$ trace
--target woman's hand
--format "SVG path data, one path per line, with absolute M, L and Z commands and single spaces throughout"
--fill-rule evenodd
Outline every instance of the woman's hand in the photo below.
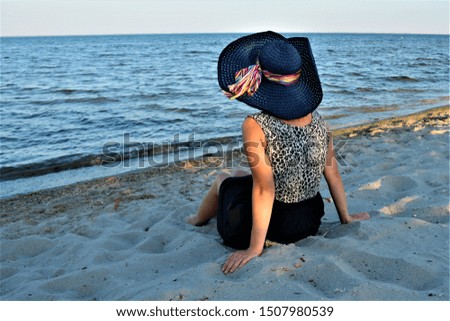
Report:
M 360 213 L 353 214 L 348 216 L 347 220 L 344 224 L 353 222 L 357 221 L 370 219 L 370 215 L 368 213 L 364 212 L 358 212 Z
M 236 252 L 229 256 L 229 257 L 222 267 L 222 271 L 225 275 L 226 274 L 234 272 L 237 268 L 241 268 L 242 267 L 246 264 L 252 259 L 260 255 L 262 253 L 261 252 L 250 250 L 252 249 L 246 249 L 248 250 L 240 251 Z

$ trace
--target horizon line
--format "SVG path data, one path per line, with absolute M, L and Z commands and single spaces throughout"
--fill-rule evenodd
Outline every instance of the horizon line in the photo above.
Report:
M 0 33 L 0 38 L 17 38 L 60 37 L 82 37 L 117 36 L 133 36 L 156 35 L 193 35 L 212 34 L 210 35 L 219 34 L 252 34 L 265 31 L 250 32 L 244 31 L 234 31 L 230 32 L 172 32 L 150 33 L 115 33 L 93 34 L 71 34 L 51 35 L 53 34 L 45 35 L 1 35 Z M 309 31 L 311 32 L 293 31 L 277 31 L 277 33 L 284 34 L 349 34 L 372 35 L 409 35 L 450 36 L 450 33 L 428 33 L 406 32 L 354 32 L 350 31 L 336 32 L 327 32 L 323 31 L 319 32 Z

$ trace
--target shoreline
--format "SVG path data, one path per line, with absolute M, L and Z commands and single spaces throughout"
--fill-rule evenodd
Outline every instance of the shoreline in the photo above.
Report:
M 0 181 L 3 190 L 18 190 L 17 192 L 7 194 L 1 193 L 0 200 L 12 198 L 54 188 L 63 188 L 71 185 L 99 179 L 104 179 L 110 176 L 125 175 L 138 171 L 181 166 L 184 161 L 200 159 L 210 155 L 209 151 L 204 152 L 205 146 L 212 144 L 213 149 L 219 144 L 222 149 L 216 153 L 228 158 L 226 154 L 231 153 L 241 144 L 240 135 L 192 141 L 183 141 L 153 146 L 149 149 L 131 151 L 125 155 L 114 156 L 116 160 L 121 158 L 120 162 L 109 163 L 105 166 L 101 165 L 104 160 L 99 156 L 86 156 L 78 161 L 76 167 L 62 164 L 52 167 L 28 171 L 32 174 L 24 172 L 8 174 L 11 178 Z M 396 116 L 372 122 L 333 129 L 333 135 L 339 138 L 347 136 L 353 137 L 372 133 L 379 127 L 397 127 L 420 119 L 431 113 L 443 114 L 450 109 L 447 105 L 416 112 L 405 116 Z M 155 158 L 165 163 L 154 165 Z M 41 186 L 33 190 L 30 186 Z M 127 162 L 128 166 L 121 165 Z M 134 147 L 123 147 L 132 149 Z M 225 150 L 222 150 L 225 143 Z M 202 147 L 196 149 L 198 145 Z M 111 156 L 103 155 L 107 158 Z
M 428 117 L 432 117 L 433 120 L 445 120 L 449 117 L 448 114 L 450 110 L 450 105 L 445 105 L 436 107 L 421 111 L 416 112 L 403 116 L 399 116 L 391 117 L 384 119 L 359 125 L 352 126 L 340 128 L 333 130 L 333 135 L 338 136 L 342 136 L 356 134 L 365 134 L 370 133 L 377 129 L 377 127 L 398 128 L 400 124 L 402 126 L 412 126 L 414 122 L 419 121 Z
M 149 168 L 0 200 L 1 256 L 0 274 L 2 285 L 0 300 L 215 300 L 318 300 L 395 300 L 434 301 L 449 300 L 449 152 L 449 110 L 448 106 L 420 113 L 335 132 L 335 145 L 342 160 L 341 171 L 351 212 L 367 211 L 372 216 L 370 220 L 344 225 L 340 224 L 325 183 L 320 188 L 325 204 L 325 215 L 317 235 L 289 245 L 271 244 L 262 255 L 232 275 L 224 276 L 219 267 L 232 251 L 221 243 L 214 220 L 202 227 L 194 227 L 184 223 L 184 218 L 195 211 L 215 176 L 221 170 L 229 171 L 246 166 L 242 152 L 237 149 L 225 154 L 224 158 L 210 156 L 187 161 L 165 168 Z
M 3 182 L 11 180 L 31 178 L 48 174 L 54 174 L 69 170 L 74 170 L 98 166 L 106 167 L 113 167 L 122 162 L 133 162 L 142 157 L 159 156 L 171 155 L 175 158 L 181 158 L 185 157 L 182 153 L 187 154 L 194 153 L 197 145 L 202 146 L 216 144 L 225 145 L 235 145 L 239 140 L 239 136 L 234 136 L 220 137 L 208 139 L 180 141 L 170 141 L 159 143 L 144 143 L 138 142 L 120 146 L 123 153 L 115 152 L 111 152 L 108 148 L 108 152 L 101 155 L 71 155 L 49 160 L 43 163 L 35 163 L 29 164 L 19 167 L 2 167 L 0 176 Z
M 54 174 L 70 170 L 88 170 L 92 167 L 113 167 L 120 162 L 134 162 L 138 159 L 153 156 L 168 155 L 174 158 L 184 154 L 193 154 L 198 153 L 198 146 L 202 146 L 218 143 L 222 145 L 236 144 L 240 139 L 240 134 L 228 136 L 223 136 L 198 139 L 194 138 L 195 133 L 190 133 L 186 140 L 181 141 L 176 138 L 172 140 L 153 142 L 128 142 L 129 137 L 124 134 L 123 143 L 111 143 L 111 145 L 105 144 L 101 154 L 95 154 L 83 153 L 61 156 L 49 159 L 39 162 L 13 166 L 4 166 L 0 168 L 0 176 L 1 182 L 5 182 L 13 180 L 31 178 L 50 174 Z M 359 120 L 353 123 L 349 126 L 344 126 L 341 124 L 330 125 L 331 121 L 348 116 L 348 114 L 339 114 L 337 115 L 323 116 L 333 129 L 337 130 L 354 129 L 371 124 L 375 124 L 397 118 L 407 117 L 410 115 L 393 116 L 377 120 L 366 122 Z M 435 103 L 427 109 L 414 113 L 420 113 L 445 107 L 436 103 L 449 96 L 429 100 Z M 376 113 L 393 110 L 394 112 L 401 107 L 377 107 L 375 110 L 371 109 L 370 113 Z M 153 165 L 149 164 L 145 167 L 150 167 Z M 363 109 L 368 107 L 360 107 Z

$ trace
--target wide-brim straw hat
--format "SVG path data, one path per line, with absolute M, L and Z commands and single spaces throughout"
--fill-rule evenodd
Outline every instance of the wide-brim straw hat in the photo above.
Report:
M 218 62 L 218 82 L 224 92 L 230 92 L 229 86 L 236 83 L 236 74 L 241 70 L 256 64 L 263 70 L 279 75 L 286 75 L 298 72 L 300 75 L 296 81 L 287 85 L 269 79 L 262 75 L 259 85 L 254 93 L 245 93 L 235 99 L 279 118 L 289 120 L 303 117 L 309 114 L 319 106 L 323 96 L 320 80 L 308 38 L 302 37 L 286 38 L 274 32 L 269 31 L 245 36 L 230 43 L 220 54 Z

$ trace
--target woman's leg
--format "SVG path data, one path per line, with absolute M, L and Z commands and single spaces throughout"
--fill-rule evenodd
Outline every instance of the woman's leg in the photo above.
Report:
M 220 186 L 225 179 L 229 177 L 233 177 L 249 175 L 247 171 L 238 169 L 231 174 L 225 173 L 223 172 L 218 174 L 202 202 L 201 203 L 197 213 L 187 217 L 186 222 L 193 225 L 198 226 L 206 224 L 210 219 L 214 218 L 217 214 L 218 205 L 218 201 Z
M 187 223 L 197 226 L 200 226 L 205 224 L 211 219 L 215 217 L 217 213 L 219 191 L 221 183 L 227 178 L 232 176 L 227 173 L 219 173 L 201 203 L 197 213 L 190 216 L 186 218 Z

